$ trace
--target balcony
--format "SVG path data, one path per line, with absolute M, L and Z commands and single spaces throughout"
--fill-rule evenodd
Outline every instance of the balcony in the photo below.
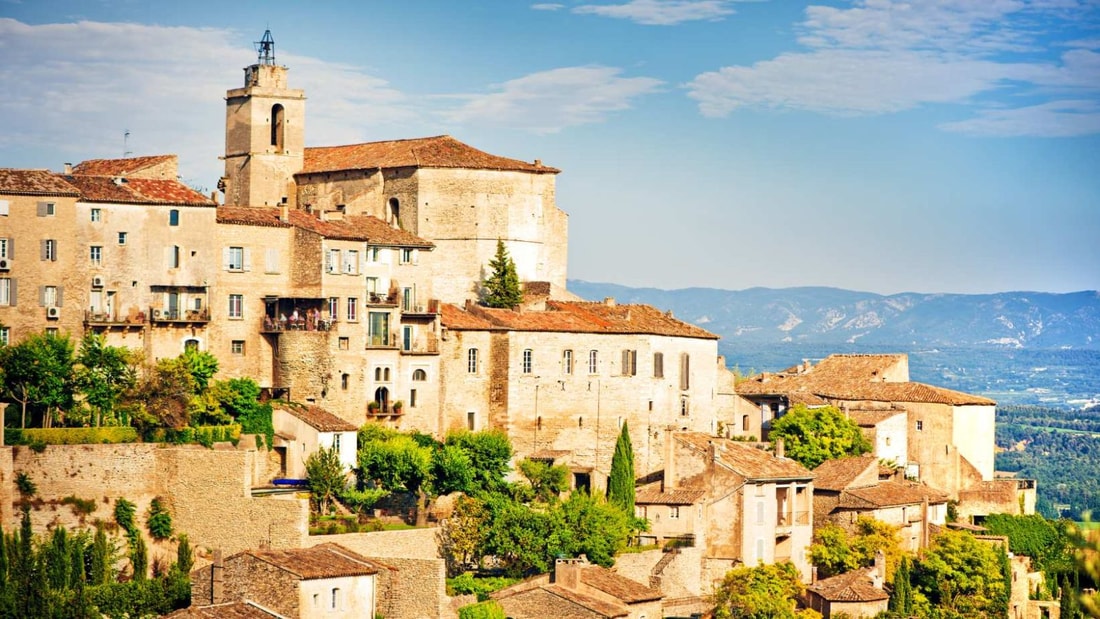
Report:
M 289 317 L 285 320 L 265 315 L 260 334 L 277 334 L 285 332 L 311 332 L 322 333 L 336 330 L 338 320 L 327 318 L 310 318 L 294 320 Z
M 423 319 L 434 319 L 440 314 L 440 302 L 436 299 L 430 299 L 427 304 L 421 303 L 414 303 L 402 304 L 401 312 L 402 318 Z
M 398 348 L 397 338 L 395 334 L 370 334 L 367 339 L 366 346 L 367 349 L 394 349 Z
M 386 402 L 387 403 L 382 403 L 375 407 L 368 405 L 367 414 L 368 418 L 375 418 L 398 417 L 403 414 L 403 406 L 395 406 L 394 403 Z
M 779 513 L 776 525 L 776 537 L 783 537 L 791 535 L 795 526 L 809 526 L 810 522 L 809 511 L 796 511 L 789 513 Z
M 210 321 L 210 313 L 208 308 L 198 309 L 176 309 L 150 308 L 149 313 L 151 323 L 155 324 L 178 323 L 176 324 L 206 323 Z
M 131 316 L 118 316 L 117 313 L 111 312 L 92 310 L 88 310 L 84 312 L 84 323 L 87 328 L 135 328 L 139 329 L 144 328 L 146 321 L 146 315 L 140 312 L 136 312 Z
M 367 293 L 366 304 L 369 307 L 397 307 L 399 304 L 399 297 L 398 292 L 394 291 L 387 294 L 377 293 Z
M 412 356 L 421 355 L 439 355 L 439 343 L 437 338 L 433 336 L 426 338 L 420 338 L 411 342 L 403 342 L 399 352 L 403 355 L 408 355 Z

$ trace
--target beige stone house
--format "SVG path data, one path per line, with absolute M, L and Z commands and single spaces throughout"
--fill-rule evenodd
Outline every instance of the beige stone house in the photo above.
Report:
M 808 586 L 805 594 L 806 606 L 821 613 L 824 619 L 840 615 L 854 619 L 870 619 L 887 610 L 890 595 L 883 589 L 884 576 L 881 565 L 856 570 L 818 581 Z
M 616 618 L 639 619 L 659 619 L 662 615 L 662 596 L 660 592 L 597 565 L 591 565 L 583 557 L 579 559 L 560 559 L 556 561 L 553 573 L 535 577 L 496 592 L 492 596 L 503 608 L 510 619 L 542 619 L 548 617 L 567 617 L 579 619 L 607 619 Z
M 307 548 L 280 550 L 253 550 L 237 553 L 192 572 L 192 607 L 200 608 L 234 602 L 248 603 L 286 618 L 353 618 L 372 617 L 386 609 L 380 605 L 393 570 L 336 544 L 329 543 Z
M 1034 485 L 1030 480 L 996 480 L 993 471 L 995 402 L 988 398 L 909 381 L 907 355 L 832 355 L 814 366 L 808 361 L 777 374 L 763 374 L 737 384 L 737 394 L 759 406 L 763 427 L 796 402 L 830 404 L 849 411 L 853 419 L 871 431 L 878 457 L 905 466 L 905 476 L 945 492 L 951 500 L 970 501 L 969 492 L 982 491 L 983 502 L 974 508 L 982 512 L 1032 513 Z M 905 426 L 901 425 L 899 411 L 904 411 Z M 905 456 L 904 463 L 895 459 Z
M 866 516 L 896 527 L 901 548 L 913 553 L 928 545 L 930 526 L 944 526 L 948 499 L 944 493 L 917 482 L 906 481 L 897 474 L 897 468 L 883 471 L 878 459 L 873 454 L 825 461 L 814 470 L 814 499 L 815 527 L 833 523 L 852 532 L 859 517 Z
M 279 456 L 281 477 L 298 480 L 306 479 L 306 462 L 311 455 L 321 449 L 336 449 L 341 463 L 349 472 L 358 465 L 357 456 L 357 426 L 317 406 L 300 406 L 281 404 L 273 407 L 272 420 L 275 432 L 274 450 Z
M 702 549 L 708 572 L 718 578 L 727 570 L 738 565 L 751 566 L 789 561 L 798 568 L 806 582 L 810 581 L 811 572 L 807 550 L 812 540 L 814 492 L 814 474 L 794 461 L 765 451 L 753 445 L 696 432 L 674 432 L 666 438 L 666 454 L 662 482 L 639 488 L 636 497 L 637 516 L 648 518 L 651 524 L 650 534 L 662 539 L 680 539 Z

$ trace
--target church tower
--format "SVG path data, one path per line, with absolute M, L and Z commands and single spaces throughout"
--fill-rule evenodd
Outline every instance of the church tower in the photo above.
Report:
M 258 44 L 258 62 L 245 69 L 245 84 L 243 88 L 227 90 L 226 126 L 225 173 L 219 186 L 225 194 L 224 204 L 231 206 L 275 206 L 292 202 L 295 196 L 293 175 L 302 169 L 304 150 L 304 116 L 305 98 L 303 89 L 287 89 L 287 67 L 275 65 L 273 37 L 268 29 Z

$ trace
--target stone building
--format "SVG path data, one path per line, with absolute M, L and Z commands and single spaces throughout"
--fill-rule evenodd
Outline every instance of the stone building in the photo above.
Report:
M 348 473 L 358 465 L 356 438 L 358 427 L 335 415 L 317 406 L 299 406 L 291 404 L 279 404 L 273 408 L 273 423 L 275 434 L 274 449 L 280 460 L 280 477 L 299 480 L 307 479 L 306 464 L 309 457 L 321 449 L 336 449 L 340 462 Z
M 884 576 L 880 566 L 859 569 L 818 581 L 808 586 L 805 594 L 806 606 L 821 613 L 823 619 L 829 619 L 834 616 L 841 616 L 853 619 L 868 619 L 878 616 L 887 610 L 890 595 L 883 588 Z
M 553 573 L 532 578 L 493 593 L 492 598 L 500 604 L 508 617 L 515 619 L 541 619 L 547 617 L 567 617 L 579 619 L 658 619 L 662 616 L 662 596 L 660 592 L 597 565 L 591 565 L 583 557 L 579 559 L 560 559 L 556 561 Z

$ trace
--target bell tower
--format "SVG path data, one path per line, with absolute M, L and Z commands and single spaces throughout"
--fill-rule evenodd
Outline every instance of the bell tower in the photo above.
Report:
M 275 206 L 293 202 L 295 198 L 294 174 L 303 168 L 305 98 L 303 90 L 287 88 L 287 67 L 275 64 L 274 41 L 269 29 L 257 44 L 258 62 L 246 68 L 244 88 L 228 90 L 226 96 L 226 122 L 225 173 L 218 186 L 224 193 L 224 203 L 229 206 Z

